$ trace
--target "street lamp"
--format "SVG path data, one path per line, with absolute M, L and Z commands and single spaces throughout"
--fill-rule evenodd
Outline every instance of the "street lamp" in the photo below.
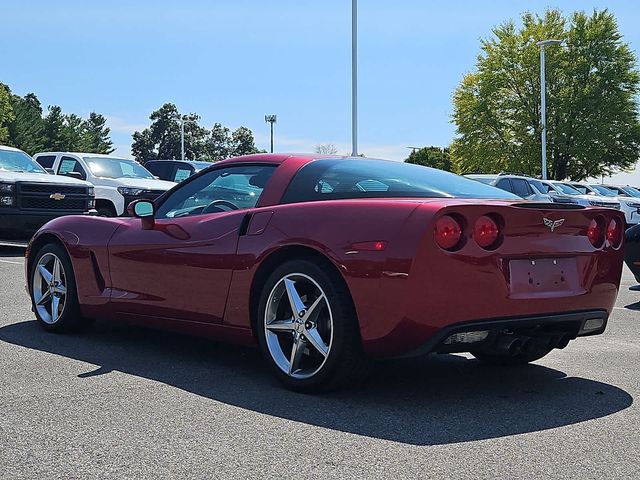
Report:
M 275 115 L 265 115 L 265 122 L 270 123 L 270 150 L 272 154 L 274 151 L 273 124 L 277 122 L 277 116 Z
M 357 0 L 352 0 L 352 156 L 357 157 L 358 155 L 357 128 Z
M 198 123 L 194 120 L 188 120 L 184 118 L 180 117 L 176 118 L 178 119 L 176 120 L 180 122 L 181 134 L 181 158 L 184 162 L 185 158 L 185 145 L 184 136 L 185 138 L 184 125 L 186 123 Z
M 563 40 L 547 39 L 536 43 L 540 48 L 540 84 L 541 106 L 541 125 L 542 129 L 541 133 L 542 149 L 542 179 L 547 180 L 547 166 L 546 143 L 546 97 L 545 93 L 546 88 L 545 83 L 545 46 L 550 45 L 558 45 L 562 44 Z

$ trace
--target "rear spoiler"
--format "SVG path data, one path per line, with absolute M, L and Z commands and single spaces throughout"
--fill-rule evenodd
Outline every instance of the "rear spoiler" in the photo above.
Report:
M 515 203 L 511 205 L 522 208 L 540 209 L 551 210 L 573 210 L 584 209 L 585 207 L 580 205 L 574 204 L 553 203 L 539 202 L 525 202 L 521 203 Z

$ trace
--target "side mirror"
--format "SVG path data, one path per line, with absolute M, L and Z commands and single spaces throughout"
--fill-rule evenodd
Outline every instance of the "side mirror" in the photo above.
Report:
M 127 207 L 127 212 L 129 216 L 139 218 L 142 220 L 142 230 L 148 230 L 153 229 L 155 222 L 155 207 L 152 201 L 144 199 L 139 199 L 131 202 Z

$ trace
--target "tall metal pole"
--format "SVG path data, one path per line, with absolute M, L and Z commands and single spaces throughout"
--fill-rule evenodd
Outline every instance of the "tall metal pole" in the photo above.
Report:
M 541 155 L 542 161 L 542 179 L 547 180 L 547 163 L 546 140 L 546 109 L 545 64 L 545 52 L 544 45 L 540 45 L 540 84 L 541 106 L 541 135 L 542 151 Z
M 357 0 L 352 0 L 352 156 L 358 156 L 357 126 Z
M 181 158 L 184 162 L 185 158 L 185 153 L 184 134 L 184 126 L 185 120 L 183 119 L 180 120 L 181 124 Z
M 270 122 L 270 152 L 273 153 L 274 151 L 274 146 L 273 127 L 273 122 Z

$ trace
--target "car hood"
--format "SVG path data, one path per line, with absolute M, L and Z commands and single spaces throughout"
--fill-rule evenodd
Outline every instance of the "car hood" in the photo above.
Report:
M 107 179 L 102 178 L 99 183 L 103 185 L 108 184 L 108 185 L 141 188 L 152 190 L 161 190 L 165 191 L 174 187 L 176 183 L 168 181 L 154 179 L 132 178 Z
M 0 170 L 0 182 L 32 182 L 39 183 L 58 184 L 82 186 L 92 186 L 90 183 L 79 179 L 61 175 L 53 175 L 46 173 L 37 173 L 15 172 Z

